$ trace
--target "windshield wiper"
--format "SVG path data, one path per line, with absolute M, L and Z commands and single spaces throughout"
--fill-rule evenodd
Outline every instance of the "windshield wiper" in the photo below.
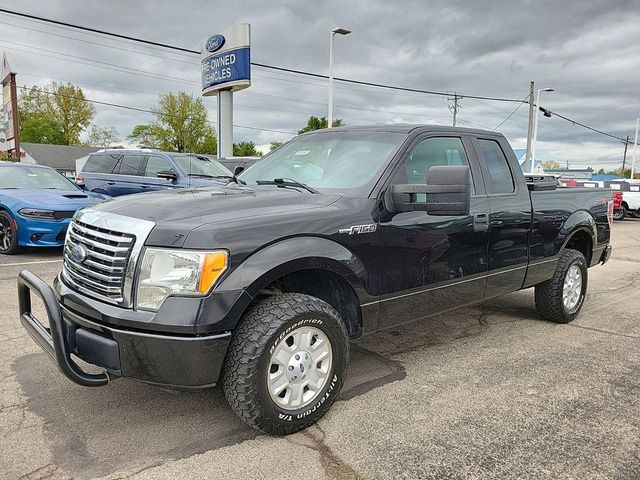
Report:
M 319 191 L 301 182 L 299 182 L 291 178 L 276 178 L 272 180 L 256 180 L 256 185 L 275 185 L 284 188 L 289 187 L 293 187 L 302 188 L 313 194 L 319 194 Z
M 215 178 L 219 178 L 228 179 L 233 182 L 240 185 L 241 184 L 246 186 L 246 182 L 240 179 L 234 175 L 216 175 L 212 177 Z
M 193 177 L 205 178 L 220 179 L 228 179 L 237 184 L 247 185 L 245 184 L 247 183 L 243 181 L 232 175 L 214 175 L 194 173 L 189 173 L 188 176 Z

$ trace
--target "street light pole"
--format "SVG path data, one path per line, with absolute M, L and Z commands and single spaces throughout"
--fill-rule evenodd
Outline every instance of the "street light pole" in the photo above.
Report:
M 640 124 L 640 117 L 637 118 L 636 126 L 634 143 L 634 147 L 633 151 L 632 160 L 631 175 L 630 179 L 634 179 L 635 169 L 636 153 L 637 149 L 638 137 L 638 132 Z M 624 177 L 624 173 L 623 171 L 623 175 Z
M 333 118 L 333 86 L 334 80 L 333 71 L 334 57 L 333 53 L 334 37 L 337 34 L 344 35 L 348 35 L 352 31 L 342 28 L 336 28 L 331 31 L 330 37 L 329 65 L 329 85 L 328 108 L 328 113 L 327 118 L 328 128 L 332 128 Z
M 555 90 L 551 88 L 543 88 L 537 90 L 536 98 L 535 103 L 535 113 L 533 131 L 533 138 L 531 144 L 531 154 L 530 173 L 534 173 L 535 159 L 535 155 L 537 138 L 538 126 L 538 122 L 540 107 L 540 100 L 541 92 L 552 92 Z

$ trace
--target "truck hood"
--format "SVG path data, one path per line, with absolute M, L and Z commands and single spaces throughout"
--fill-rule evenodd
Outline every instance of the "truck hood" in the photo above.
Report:
M 323 207 L 333 203 L 342 196 L 335 194 L 312 194 L 305 191 L 300 192 L 291 188 L 280 188 L 273 186 L 239 186 L 232 184 L 228 186 L 186 189 L 179 189 L 123 196 L 95 205 L 92 209 L 140 219 L 153 221 L 156 225 L 146 244 L 181 246 L 188 235 L 193 229 L 207 227 L 216 230 L 227 229 L 241 221 L 259 224 L 266 218 L 302 216 L 302 212 Z

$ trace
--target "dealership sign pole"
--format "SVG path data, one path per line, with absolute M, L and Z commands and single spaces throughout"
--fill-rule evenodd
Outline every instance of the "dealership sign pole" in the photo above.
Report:
M 229 157 L 233 155 L 233 92 L 247 88 L 251 85 L 250 72 L 250 24 L 240 24 L 206 38 L 203 42 L 201 50 L 201 61 L 202 95 L 207 96 L 217 95 L 217 148 L 218 158 Z
M 0 146 L 0 150 L 6 151 L 17 158 L 20 158 L 20 151 L 17 98 L 16 77 L 15 69 L 6 54 L 4 52 L 2 62 L 2 81 L 3 103 L 3 134 L 4 142 Z

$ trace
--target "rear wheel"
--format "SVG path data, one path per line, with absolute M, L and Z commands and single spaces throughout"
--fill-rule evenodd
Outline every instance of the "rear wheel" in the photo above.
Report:
M 613 218 L 613 219 L 619 221 L 619 220 L 623 220 L 626 216 L 626 209 L 623 207 L 620 208 L 615 210 L 614 209 Z
M 19 249 L 18 245 L 17 230 L 17 226 L 15 221 L 6 211 L 0 211 L 0 254 L 9 255 L 17 253 Z
M 337 311 L 326 303 L 312 296 L 294 293 L 287 293 L 271 297 L 257 304 L 241 321 L 235 332 L 228 351 L 223 372 L 223 386 L 226 397 L 232 409 L 253 428 L 275 435 L 287 435 L 301 430 L 313 424 L 325 414 L 337 397 L 342 386 L 349 353 L 348 336 L 344 324 Z
M 588 275 L 586 260 L 581 252 L 571 249 L 567 249 L 562 253 L 553 276 L 550 280 L 535 286 L 535 302 L 538 313 L 545 319 L 558 323 L 569 323 L 578 315 L 581 309 L 586 295 Z

